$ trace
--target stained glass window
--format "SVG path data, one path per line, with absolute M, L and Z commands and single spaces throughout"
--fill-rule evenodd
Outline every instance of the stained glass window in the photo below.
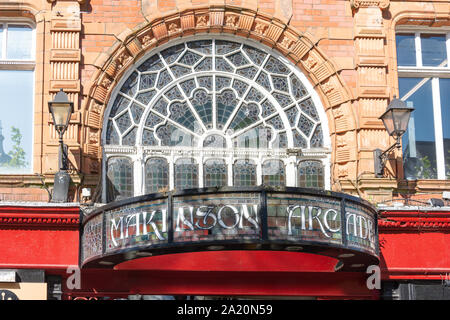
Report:
M 198 188 L 198 165 L 194 159 L 187 158 L 183 158 L 176 161 L 175 166 L 175 187 L 177 190 L 193 188 Z
M 234 162 L 233 169 L 233 186 L 255 186 L 257 182 L 256 173 L 256 164 L 251 160 L 244 159 L 246 160 L 238 160 Z
M 168 188 L 169 184 L 169 167 L 167 161 L 163 158 L 151 158 L 146 161 L 145 168 L 145 187 L 146 193 L 153 193 L 160 192 Z
M 203 166 L 204 174 L 204 187 L 218 187 L 227 185 L 227 166 L 224 160 L 220 159 L 210 159 L 205 162 Z
M 324 169 L 323 164 L 319 161 L 301 161 L 298 166 L 298 187 L 316 188 L 320 188 L 320 189 L 324 188 Z
M 225 169 L 223 159 L 228 158 L 227 166 L 233 166 L 233 185 L 256 185 L 256 162 L 248 160 L 235 160 L 242 155 L 230 154 L 233 148 L 241 148 L 245 158 L 257 149 L 264 154 L 277 150 L 281 155 L 289 148 L 323 148 L 328 138 L 326 127 L 321 124 L 320 110 L 304 81 L 304 77 L 296 67 L 270 53 L 270 49 L 258 48 L 256 44 L 217 39 L 212 35 L 210 40 L 192 40 L 167 47 L 161 51 L 156 51 L 128 73 L 128 78 L 123 80 L 119 92 L 112 97 L 106 116 L 104 145 L 116 148 L 127 147 L 138 153 L 150 150 L 169 163 L 169 159 L 175 163 L 175 185 L 178 189 L 217 184 L 224 179 L 226 185 L 227 177 L 211 171 L 213 162 L 217 168 Z M 270 184 L 285 184 L 286 168 L 279 166 L 279 174 L 265 174 L 262 180 Z M 193 150 L 201 157 L 210 157 L 215 160 L 203 163 L 203 179 L 198 178 L 199 164 L 193 161 Z M 148 169 L 152 185 L 158 185 L 165 173 L 163 167 L 155 164 L 153 168 L 162 168 L 160 173 Z M 276 164 L 279 159 L 274 159 L 265 166 Z M 175 156 L 185 160 L 176 163 Z M 166 151 L 176 147 L 176 152 Z
M 263 163 L 262 168 L 263 184 L 271 186 L 285 186 L 285 168 L 283 162 L 279 160 L 267 160 Z
M 107 166 L 107 193 L 108 201 L 120 200 L 134 195 L 133 174 L 133 167 L 132 162 L 129 158 L 123 157 L 113 157 L 108 159 Z

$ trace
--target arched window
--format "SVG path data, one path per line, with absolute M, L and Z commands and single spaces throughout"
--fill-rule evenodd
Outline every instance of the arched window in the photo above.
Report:
M 263 167 L 260 159 L 283 161 L 292 156 L 291 149 L 301 149 L 302 155 L 319 159 L 330 158 L 330 142 L 325 112 L 316 93 L 298 68 L 276 52 L 250 40 L 208 34 L 196 35 L 196 39 L 181 39 L 162 45 L 138 61 L 125 75 L 113 92 L 106 112 L 102 142 L 106 155 L 130 154 L 134 161 L 142 161 L 144 166 L 148 154 L 156 154 L 170 163 L 174 163 L 174 171 L 169 170 L 169 185 L 180 189 L 188 187 L 204 187 L 216 184 L 227 185 L 228 173 L 233 171 L 233 185 L 256 185 L 258 181 L 266 181 L 270 184 L 295 185 L 295 166 L 280 167 L 278 174 L 267 174 L 265 178 L 257 176 L 257 168 Z M 142 188 L 135 190 L 135 196 L 153 189 L 145 183 L 147 177 L 136 177 L 136 181 L 144 181 Z M 161 167 L 161 174 L 150 170 L 150 180 L 165 175 L 167 167 Z M 148 175 L 146 169 L 141 172 L 134 172 L 134 175 Z M 190 159 L 188 163 L 175 161 L 179 158 Z M 244 161 L 238 159 L 253 159 Z
M 263 184 L 271 186 L 285 186 L 285 167 L 282 161 L 278 160 L 267 160 L 263 163 L 262 168 Z
M 324 169 L 323 164 L 319 161 L 301 161 L 298 166 L 298 187 L 316 188 L 320 188 L 320 189 L 324 188 Z
M 183 159 L 178 159 L 175 164 L 175 187 L 177 190 L 193 188 L 198 188 L 198 165 L 194 159 L 185 158 Z
M 220 159 L 210 159 L 205 162 L 203 167 L 204 173 L 204 187 L 214 187 L 227 186 L 227 166 L 224 160 Z
M 130 159 L 125 157 L 113 157 L 108 159 L 107 166 L 107 189 L 108 201 L 120 200 L 134 195 L 133 172 L 133 167 L 132 163 Z
M 151 158 L 146 161 L 145 168 L 145 193 L 154 193 L 159 192 L 169 187 L 169 166 L 167 162 L 164 158 Z
M 256 167 L 255 163 L 251 160 L 238 160 L 234 163 L 233 168 L 233 182 L 234 186 L 256 186 L 257 181 L 256 172 Z

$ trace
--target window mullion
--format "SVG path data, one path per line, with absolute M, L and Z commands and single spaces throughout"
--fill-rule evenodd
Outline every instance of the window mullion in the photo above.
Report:
M 421 43 L 420 34 L 421 33 L 417 32 L 415 34 L 415 38 L 416 56 L 416 66 L 418 67 L 422 67 L 422 52 Z
M 442 125 L 441 104 L 440 99 L 439 78 L 433 78 L 432 81 L 433 108 L 434 121 L 435 133 L 436 158 L 437 170 L 437 175 L 438 179 L 445 179 L 445 168 L 444 151 L 443 136 Z

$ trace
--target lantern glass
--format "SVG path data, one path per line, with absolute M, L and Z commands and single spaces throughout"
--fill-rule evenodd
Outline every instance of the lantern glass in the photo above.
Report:
M 62 89 L 56 94 L 54 101 L 49 101 L 49 109 L 52 115 L 54 123 L 56 130 L 60 133 L 64 132 L 68 125 L 70 118 L 71 114 L 73 111 L 73 103 L 69 101 L 67 96 Z
M 404 134 L 407 128 L 409 122 L 410 114 L 415 108 L 407 107 L 405 103 L 399 99 L 394 98 L 389 105 L 385 112 L 380 118 L 383 122 L 384 125 L 390 136 L 397 138 Z

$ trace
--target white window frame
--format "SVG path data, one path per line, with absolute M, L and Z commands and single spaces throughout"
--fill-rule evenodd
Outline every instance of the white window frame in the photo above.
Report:
M 2 50 L 0 56 L 0 70 L 29 70 L 34 71 L 35 67 L 36 53 L 36 27 L 34 23 L 27 19 L 15 18 L 17 19 L 8 19 L 0 18 L 0 24 L 3 29 L 2 36 Z M 9 25 L 20 25 L 27 26 L 31 28 L 32 37 L 31 42 L 31 59 L 6 59 L 7 51 L 7 38 L 8 34 L 7 30 Z
M 450 30 L 448 27 L 440 28 L 422 28 L 415 26 L 403 26 L 396 30 L 396 36 L 400 34 L 413 33 L 415 37 L 416 66 L 403 66 L 397 65 L 398 78 L 405 78 L 409 77 L 422 78 L 428 78 L 427 81 L 431 81 L 432 93 L 434 128 L 436 155 L 437 179 L 442 180 L 446 180 L 445 167 L 445 158 L 442 119 L 442 108 L 440 98 L 439 78 L 450 78 Z M 432 34 L 441 34 L 446 35 L 447 67 L 424 67 L 422 64 L 422 55 L 420 35 L 425 33 Z M 405 100 L 413 93 L 411 89 L 404 97 L 400 97 L 401 100 Z M 419 85 L 415 91 L 419 89 Z

